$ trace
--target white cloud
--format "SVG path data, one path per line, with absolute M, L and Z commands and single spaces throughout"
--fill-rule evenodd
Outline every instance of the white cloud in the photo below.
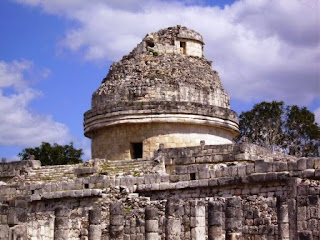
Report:
M 0 145 L 15 145 L 29 147 L 38 145 L 43 141 L 52 142 L 56 142 L 61 144 L 71 140 L 67 125 L 54 121 L 50 115 L 40 115 L 31 111 L 29 108 L 29 103 L 35 98 L 40 96 L 41 92 L 29 87 L 29 83 L 25 76 L 27 72 L 32 72 L 32 63 L 28 61 L 16 61 L 10 62 L 0 61 Z M 48 70 L 43 71 L 43 75 L 48 75 Z
M 75 143 L 75 147 L 77 148 L 81 148 L 83 151 L 83 155 L 82 157 L 83 161 L 86 161 L 91 159 L 91 140 L 90 140 L 87 138 L 83 138 L 80 140 L 76 140 Z
M 81 0 L 59 0 L 55 1 L 45 0 L 15 0 L 28 5 L 40 7 L 45 12 L 56 15 L 63 16 L 77 24 L 67 30 L 65 39 L 61 43 L 64 48 L 74 52 L 82 52 L 85 59 L 91 61 L 118 60 L 123 55 L 128 53 L 139 43 L 146 33 L 170 26 L 179 24 L 187 26 L 202 34 L 206 43 L 205 52 L 208 59 L 214 61 L 213 67 L 219 71 L 224 85 L 232 97 L 244 101 L 283 100 L 288 104 L 308 105 L 311 101 L 320 96 L 320 75 L 318 65 L 320 58 L 320 33 L 315 29 L 320 29 L 320 2 L 316 0 L 303 1 L 299 0 L 240 0 L 229 6 L 222 8 L 199 5 L 193 5 L 191 0 L 187 6 L 174 0 L 165 2 L 160 0 L 142 1 L 134 0 L 110 1 L 98 0 L 89 1 Z

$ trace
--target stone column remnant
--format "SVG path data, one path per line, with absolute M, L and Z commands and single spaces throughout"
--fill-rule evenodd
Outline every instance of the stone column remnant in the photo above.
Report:
M 91 240 L 100 240 L 101 238 L 101 227 L 100 223 L 101 219 L 101 213 L 100 209 L 92 209 L 94 210 L 89 210 L 89 220 L 88 239 Z
M 175 199 L 169 199 L 166 204 L 165 209 L 166 223 L 165 228 L 166 236 L 165 240 L 180 240 L 181 228 L 181 220 L 179 214 L 179 207 L 180 209 L 179 201 Z
M 226 235 L 226 239 L 228 240 L 232 240 L 241 239 L 242 231 L 242 218 L 243 214 L 242 209 L 241 198 L 239 197 L 234 197 L 230 198 L 226 198 L 226 210 L 225 215 L 226 221 L 225 219 Z
M 158 240 L 160 239 L 158 231 L 159 231 L 159 224 L 158 209 L 154 207 L 147 207 L 145 210 L 145 239 L 148 240 Z
M 225 225 L 223 216 L 224 208 L 224 203 L 219 201 L 210 201 L 208 204 L 208 239 L 211 240 L 223 240 L 225 239 L 225 235 L 224 226 Z
M 123 206 L 122 202 L 118 201 L 117 201 L 110 204 L 110 229 L 109 233 L 110 235 L 110 239 L 123 239 L 124 235 L 124 219 Z
M 68 208 L 64 207 L 57 207 L 55 210 L 54 230 L 54 240 L 68 240 L 69 238 L 69 221 L 70 211 Z
M 277 197 L 277 211 L 278 223 L 278 227 L 279 239 L 285 240 L 289 240 L 290 239 L 289 222 L 289 218 L 288 205 L 285 198 L 283 197 Z
M 199 240 L 201 239 L 205 239 L 206 234 L 205 227 L 206 227 L 205 222 L 205 204 L 203 201 L 199 200 L 195 200 L 190 202 L 191 204 L 191 214 L 190 218 L 191 232 L 191 239 L 195 239 Z
M 301 180 L 297 178 L 290 178 L 288 182 L 288 198 L 287 202 L 288 204 L 289 224 L 289 231 L 290 239 L 292 240 L 296 240 L 298 239 L 297 232 L 297 200 L 296 202 L 297 194 L 297 187 L 299 184 Z

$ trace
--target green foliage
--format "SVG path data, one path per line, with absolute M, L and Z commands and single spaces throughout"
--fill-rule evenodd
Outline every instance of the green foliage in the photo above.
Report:
M 145 48 L 148 49 L 146 50 L 150 52 L 154 55 L 152 56 L 158 56 L 159 54 L 157 51 L 149 47 Z
M 274 101 L 270 103 L 264 102 L 254 105 L 253 110 L 241 113 L 239 117 L 240 137 L 244 136 L 249 138 L 253 143 L 264 146 L 269 147 L 277 145 L 281 142 L 282 136 L 282 129 L 283 123 L 282 118 L 284 106 L 284 102 L 278 102 Z
M 295 105 L 293 106 L 289 106 L 286 108 L 284 133 L 285 137 L 283 144 L 283 147 L 287 149 L 290 155 L 304 156 L 315 157 L 319 156 L 320 136 L 320 130 L 319 126 L 315 122 L 315 118 L 314 114 L 304 107 L 300 108 Z
M 239 117 L 240 135 L 238 140 L 246 136 L 251 142 L 268 148 L 278 148 L 282 149 L 287 153 L 291 155 L 307 157 L 319 156 L 320 138 L 320 129 L 315 120 L 314 114 L 304 107 L 300 108 L 297 106 L 289 106 L 285 107 L 283 102 L 272 101 L 274 102 L 264 102 L 254 105 L 253 109 L 249 111 L 241 113 Z
M 56 144 L 50 145 L 52 144 L 46 142 L 42 142 L 42 143 L 39 147 L 31 148 L 26 148 L 21 152 L 17 155 L 21 158 L 21 160 L 28 160 L 30 155 L 34 155 L 36 159 L 40 160 L 42 165 L 61 165 L 81 163 L 82 161 L 81 157 L 83 154 L 82 149 L 75 149 L 72 142 L 71 143 L 67 145 L 62 145 L 64 146 L 54 143 Z
M 130 206 L 126 206 L 124 209 L 125 213 L 130 213 L 132 211 L 132 207 Z

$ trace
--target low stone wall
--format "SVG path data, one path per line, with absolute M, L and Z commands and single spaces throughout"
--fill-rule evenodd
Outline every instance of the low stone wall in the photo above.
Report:
M 3 162 L 0 163 L 0 181 L 5 180 L 3 179 L 11 178 L 17 176 L 23 175 L 32 169 L 36 169 L 41 167 L 41 165 L 40 161 L 34 160 L 23 160 L 23 161 Z
M 73 170 L 73 176 L 63 182 L 53 178 L 46 181 L 42 174 L 42 181 L 36 182 L 27 178 L 13 178 L 0 186 L 0 239 L 46 239 L 96 240 L 101 239 L 300 239 L 319 240 L 320 212 L 320 158 L 290 158 L 246 143 L 245 144 L 214 146 L 201 146 L 192 148 L 170 149 L 160 149 L 156 158 L 148 161 L 153 167 L 154 172 L 124 174 L 119 172 L 112 173 L 112 167 L 120 168 L 120 162 L 110 163 L 107 170 L 104 160 L 93 160 L 86 163 L 73 166 L 64 166 L 69 171 Z M 30 168 L 26 175 L 41 171 L 58 170 L 64 173 L 62 166 L 36 168 Z M 185 162 L 186 158 L 202 159 L 201 161 Z M 267 160 L 258 159 L 263 152 Z M 146 160 L 139 160 L 142 167 Z M 214 156 L 221 155 L 218 162 Z M 5 163 L 9 165 L 20 165 L 17 163 Z M 127 161 L 128 166 L 135 161 Z

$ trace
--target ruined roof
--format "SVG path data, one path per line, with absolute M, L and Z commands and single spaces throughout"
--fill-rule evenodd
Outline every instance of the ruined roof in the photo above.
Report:
M 162 29 L 157 32 L 147 34 L 145 38 L 129 54 L 124 56 L 120 61 L 111 65 L 108 75 L 103 80 L 100 87 L 93 93 L 92 100 L 92 109 L 85 114 L 85 126 L 88 119 L 100 114 L 121 114 L 121 106 L 126 106 L 125 110 L 128 111 L 131 106 L 145 106 L 152 102 L 159 109 L 162 107 L 167 110 L 159 110 L 153 109 L 152 112 L 160 114 L 167 113 L 171 113 L 169 106 L 175 106 L 175 114 L 180 112 L 176 108 L 176 106 L 186 104 L 194 106 L 184 113 L 185 115 L 189 110 L 193 115 L 196 108 L 199 115 L 216 116 L 214 113 L 218 107 L 220 113 L 223 112 L 223 118 L 237 123 L 237 115 L 230 109 L 229 96 L 223 88 L 217 72 L 211 69 L 211 62 L 205 59 L 203 53 L 203 39 L 200 34 L 190 29 L 178 25 L 178 26 Z M 141 107 L 138 109 L 132 107 L 131 111 L 146 110 Z

